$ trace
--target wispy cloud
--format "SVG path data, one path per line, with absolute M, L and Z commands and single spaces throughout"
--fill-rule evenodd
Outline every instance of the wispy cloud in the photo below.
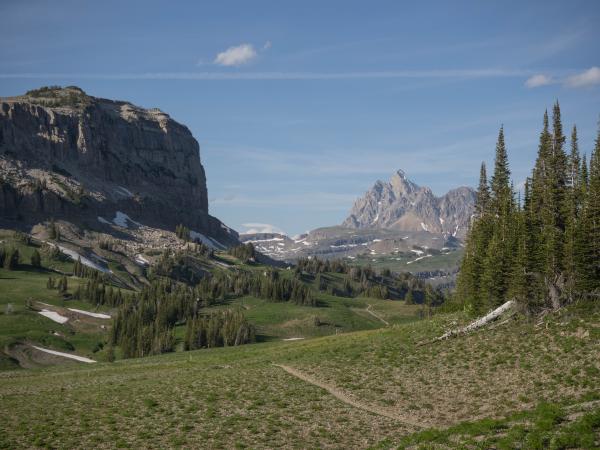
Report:
M 117 80 L 327 80 L 350 79 L 384 79 L 389 78 L 426 79 L 437 78 L 460 79 L 522 77 L 533 75 L 534 71 L 521 69 L 490 68 L 474 69 L 446 69 L 412 70 L 372 71 L 328 72 L 178 72 L 134 73 L 0 73 L 0 78 L 5 79 L 25 78 L 30 79 L 94 79 Z
M 554 84 L 561 84 L 566 87 L 575 88 L 589 87 L 600 84 L 600 68 L 595 66 L 588 69 L 568 76 L 564 76 L 560 78 L 555 78 L 549 75 L 543 74 L 536 74 L 528 78 L 525 83 L 525 86 L 529 88 L 534 88 Z
M 245 229 L 242 234 L 267 233 L 271 233 L 286 234 L 283 230 L 276 226 L 271 224 L 265 223 L 256 223 L 252 222 L 250 223 L 243 223 L 242 225 Z
M 257 57 L 257 53 L 253 46 L 253 45 L 245 43 L 237 46 L 233 46 L 222 52 L 218 53 L 214 61 L 215 64 L 223 66 L 240 66 L 248 63 Z
M 535 88 L 547 85 L 554 83 L 554 80 L 550 76 L 542 74 L 537 74 L 528 78 L 525 83 L 525 86 L 529 88 Z
M 588 87 L 593 85 L 600 84 L 600 68 L 596 67 L 591 67 L 591 68 L 578 74 L 573 75 L 567 78 L 565 82 L 567 86 L 576 88 L 583 87 Z
M 263 51 L 270 49 L 272 46 L 272 42 L 269 40 L 267 40 L 264 44 L 262 48 Z

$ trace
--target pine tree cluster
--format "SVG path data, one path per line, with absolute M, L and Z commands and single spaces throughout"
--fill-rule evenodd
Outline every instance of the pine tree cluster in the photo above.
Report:
M 173 351 L 175 344 L 174 327 L 179 324 L 187 323 L 185 343 L 186 349 L 234 345 L 240 345 L 254 340 L 255 331 L 240 312 L 225 312 L 202 316 L 201 309 L 208 304 L 199 299 L 200 290 L 169 280 L 153 281 L 139 293 L 125 297 L 113 322 L 111 333 L 110 346 L 119 345 L 125 358 L 145 356 Z
M 191 241 L 191 234 L 190 229 L 182 224 L 180 224 L 176 226 L 176 230 L 175 232 L 177 237 L 187 242 Z
M 192 350 L 202 348 L 207 348 L 229 346 L 236 346 L 248 343 L 254 342 L 256 330 L 246 319 L 241 311 L 237 310 L 227 310 L 207 315 L 199 315 L 187 321 L 185 340 L 185 350 Z
M 16 270 L 20 263 L 20 254 L 18 248 L 5 247 L 3 245 L 0 249 L 0 266 L 7 270 Z
M 255 261 L 256 254 L 255 249 L 252 243 L 248 243 L 237 246 L 232 247 L 228 250 L 228 254 L 229 254 L 245 262 Z
M 544 115 L 536 162 L 530 177 L 525 181 L 523 198 L 517 198 L 511 182 L 503 128 L 499 131 L 493 177 L 488 183 L 485 165 L 481 165 L 480 180 L 476 199 L 475 216 L 468 234 L 465 253 L 457 282 L 456 301 L 477 313 L 499 305 L 510 299 L 515 299 L 532 313 L 544 308 L 556 308 L 582 298 L 599 298 L 600 282 L 600 126 L 588 168 L 585 155 L 580 157 L 576 126 L 571 131 L 570 152 L 566 152 L 560 108 L 558 101 L 553 108 L 551 128 L 547 111 Z
M 426 304 L 432 306 L 441 305 L 445 299 L 444 293 L 408 272 L 400 273 L 393 273 L 388 269 L 383 269 L 379 274 L 369 266 L 351 266 L 340 260 L 324 260 L 313 258 L 298 259 L 295 269 L 296 276 L 300 277 L 306 281 L 314 281 L 318 290 L 325 291 L 331 295 L 347 297 L 366 297 L 384 299 L 402 299 L 412 303 Z M 337 287 L 335 279 L 330 281 L 331 276 L 324 276 L 329 273 L 347 275 L 343 280 L 342 288 Z

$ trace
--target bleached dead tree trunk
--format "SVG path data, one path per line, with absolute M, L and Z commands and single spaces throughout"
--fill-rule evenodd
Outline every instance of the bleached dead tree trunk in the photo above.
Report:
M 434 342 L 447 339 L 454 336 L 467 333 L 474 330 L 482 327 L 491 322 L 495 320 L 507 311 L 509 311 L 517 303 L 513 300 L 509 300 L 499 307 L 490 312 L 484 316 L 464 327 L 448 331 L 441 336 L 430 342 Z

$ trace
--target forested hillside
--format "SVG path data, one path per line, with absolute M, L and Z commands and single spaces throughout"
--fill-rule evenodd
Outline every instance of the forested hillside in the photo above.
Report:
M 560 108 L 558 101 L 553 108 L 551 126 L 547 111 L 544 115 L 535 167 L 525 182 L 523 195 L 517 194 L 511 180 L 503 127 L 499 133 L 496 148 L 495 165 L 491 180 L 487 180 L 486 167 L 482 163 L 480 180 L 476 201 L 476 213 L 469 232 L 455 297 L 456 301 L 477 312 L 496 306 L 510 299 L 515 299 L 529 312 L 538 312 L 544 308 L 555 308 L 582 299 L 600 301 L 600 129 L 597 136 L 588 167 L 586 155 L 580 155 L 576 126 L 572 128 L 569 145 L 564 134 Z

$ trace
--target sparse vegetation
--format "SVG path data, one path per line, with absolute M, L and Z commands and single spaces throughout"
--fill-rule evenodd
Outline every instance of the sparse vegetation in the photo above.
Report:
M 27 91 L 25 95 L 31 99 L 35 103 L 49 107 L 83 107 L 87 106 L 89 102 L 89 98 L 83 90 L 74 86 L 63 87 L 54 85 L 52 86 L 44 86 L 40 88 Z

